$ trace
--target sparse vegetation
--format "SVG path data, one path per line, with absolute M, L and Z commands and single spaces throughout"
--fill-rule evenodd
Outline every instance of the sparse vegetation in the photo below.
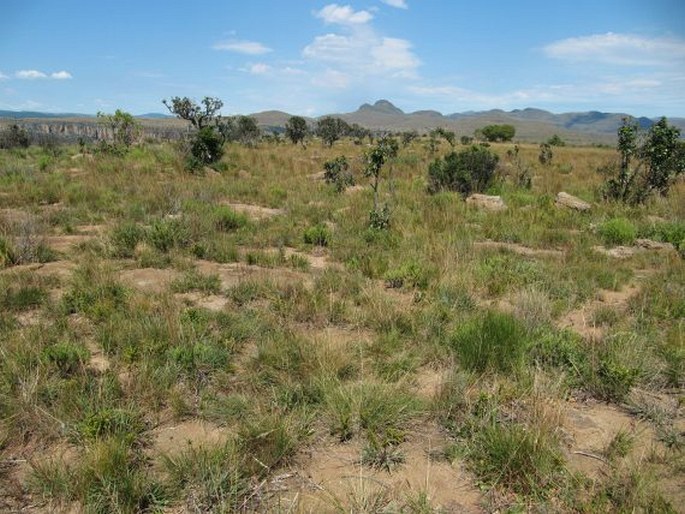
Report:
M 453 150 L 435 133 L 436 156 L 425 151 L 429 136 L 392 139 L 375 133 L 372 146 L 358 144 L 362 131 L 305 148 L 269 138 L 256 145 L 225 135 L 216 100 L 199 105 L 179 99 L 169 104 L 192 126 L 191 140 L 206 128 L 224 153 L 212 165 L 221 173 L 187 174 L 186 157 L 173 142 L 146 141 L 117 156 L 73 146 L 0 150 L 0 510 L 112 512 L 196 511 L 201 512 L 297 511 L 311 508 L 318 511 L 439 512 L 467 499 L 472 510 L 546 512 L 674 511 L 679 497 L 672 485 L 682 482 L 682 397 L 685 384 L 685 263 L 667 243 L 680 248 L 685 237 L 682 180 L 670 181 L 666 197 L 655 191 L 645 203 L 597 202 L 585 213 L 555 206 L 555 195 L 562 190 L 587 200 L 600 198 L 605 179 L 595 169 L 615 154 L 612 148 L 553 145 L 553 165 L 539 164 L 540 144 L 492 143 Z M 470 207 L 451 191 L 464 195 L 479 191 L 500 195 L 508 207 L 504 212 Z M 331 488 L 329 494 L 302 484 L 304 475 Z M 454 485 L 435 494 L 436 479 Z M 349 187 L 353 168 L 360 187 Z M 330 485 L 354 477 L 337 489 Z

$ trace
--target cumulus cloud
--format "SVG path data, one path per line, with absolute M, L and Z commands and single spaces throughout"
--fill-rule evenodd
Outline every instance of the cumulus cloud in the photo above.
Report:
M 652 38 L 628 34 L 619 34 L 611 33 L 569 38 L 554 42 L 544 47 L 543 50 L 548 57 L 573 62 L 591 62 L 623 66 L 665 66 L 685 63 L 685 40 L 677 38 L 663 37 L 656 37 Z
M 20 70 L 15 73 L 15 77 L 21 79 L 26 79 L 30 80 L 47 78 L 46 74 L 40 71 L 36 70 Z
M 62 80 L 66 80 L 71 79 L 73 78 L 71 74 L 68 72 L 63 70 L 61 71 L 55 72 L 50 75 L 51 79 Z
M 349 5 L 341 6 L 336 3 L 327 5 L 319 11 L 315 12 L 315 16 L 321 19 L 327 24 L 354 25 L 365 24 L 373 19 L 373 15 L 369 12 L 364 10 L 356 11 Z
M 392 7 L 398 8 L 401 9 L 408 9 L 408 5 L 406 1 L 407 0 L 381 0 L 381 2 Z
M 228 40 L 230 41 L 220 42 L 214 45 L 213 49 L 217 50 L 230 51 L 250 55 L 260 55 L 272 52 L 272 49 L 258 42 L 243 40 Z
M 385 76 L 390 78 L 405 77 L 415 77 L 420 61 L 413 51 L 411 41 L 393 37 L 386 37 L 378 32 L 371 22 L 373 16 L 367 11 L 355 11 L 349 6 L 341 6 L 337 4 L 330 4 L 313 14 L 328 24 L 337 24 L 341 28 L 337 31 L 315 37 L 313 41 L 303 49 L 302 54 L 310 63 L 319 63 L 325 65 L 330 79 L 326 82 L 337 84 L 339 88 L 344 84 L 350 84 L 353 80 L 358 82 L 372 76 Z M 337 71 L 341 75 L 333 75 L 332 71 Z M 340 80 L 343 75 L 346 80 Z

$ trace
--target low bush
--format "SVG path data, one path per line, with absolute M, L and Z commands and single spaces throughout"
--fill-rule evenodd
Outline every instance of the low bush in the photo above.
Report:
M 455 191 L 467 196 L 472 193 L 484 192 L 494 183 L 496 167 L 499 160 L 498 156 L 485 147 L 473 145 L 468 149 L 458 152 L 452 152 L 445 156 L 443 160 L 438 159 L 431 163 L 428 170 L 428 191 L 433 194 L 443 190 Z

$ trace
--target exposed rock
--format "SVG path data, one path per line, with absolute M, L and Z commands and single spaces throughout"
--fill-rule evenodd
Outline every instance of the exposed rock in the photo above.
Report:
M 671 251 L 676 248 L 670 243 L 659 242 L 648 239 L 636 239 L 635 245 L 641 248 L 649 250 L 664 250 Z
M 586 211 L 592 208 L 590 204 L 576 197 L 564 192 L 560 192 L 557 196 L 555 202 L 558 207 L 563 207 L 580 211 Z
M 594 246 L 593 249 L 595 251 L 614 258 L 623 259 L 628 258 L 634 255 L 637 251 L 637 249 L 633 247 L 619 246 L 612 248 L 607 248 L 603 246 Z
M 500 211 L 506 209 L 506 206 L 500 196 L 493 196 L 481 194 L 473 194 L 466 199 L 466 203 L 477 207 L 492 211 Z

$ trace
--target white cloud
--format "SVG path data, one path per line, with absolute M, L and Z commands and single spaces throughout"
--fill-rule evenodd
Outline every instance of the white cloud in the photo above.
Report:
M 412 46 L 410 42 L 404 39 L 381 37 L 372 31 L 353 32 L 349 35 L 329 34 L 316 37 L 314 41 L 303 50 L 304 57 L 317 61 L 340 67 L 351 75 L 362 77 L 372 75 L 388 75 L 394 77 L 414 77 L 421 60 L 412 52 Z
M 322 74 L 317 76 L 312 79 L 312 84 L 321 87 L 327 88 L 346 89 L 350 84 L 350 77 L 346 74 L 337 70 L 329 69 Z
M 676 38 L 662 37 L 651 38 L 628 34 L 607 33 L 595 35 L 569 38 L 554 42 L 544 47 L 545 54 L 552 58 L 574 62 L 592 62 L 624 66 L 665 66 L 678 64 L 682 65 L 685 61 L 685 40 Z
M 384 37 L 379 44 L 370 49 L 370 53 L 373 59 L 373 66 L 385 71 L 396 72 L 398 76 L 411 76 L 419 65 L 420 61 L 413 53 L 411 49 L 412 45 L 409 41 L 401 39 Z
M 20 70 L 14 73 L 14 77 L 18 79 L 29 80 L 43 79 L 64 80 L 73 78 L 69 72 L 63 70 L 49 74 L 38 70 Z M 0 78 L 8 78 L 10 77 L 3 76 L 0 72 Z
M 319 11 L 315 12 L 315 16 L 322 19 L 326 24 L 353 25 L 365 24 L 373 19 L 373 15 L 369 12 L 364 10 L 356 11 L 349 5 L 341 6 L 336 3 L 327 5 Z
M 408 9 L 408 5 L 406 1 L 407 0 L 381 0 L 381 2 L 387 5 L 397 8 L 404 9 Z
M 0 73 L 0 80 L 8 79 L 9 77 L 1 72 Z
M 63 70 L 61 71 L 52 73 L 50 76 L 53 79 L 59 80 L 63 80 L 72 79 L 73 78 L 71 74 L 68 72 Z
M 48 78 L 46 74 L 40 71 L 36 70 L 20 70 L 15 73 L 15 77 L 21 79 L 30 79 L 28 80 Z
M 229 41 L 221 42 L 214 45 L 212 49 L 218 50 L 222 50 L 235 52 L 250 55 L 259 55 L 268 53 L 272 51 L 272 49 L 258 42 L 242 40 L 231 40 Z
M 248 69 L 249 73 L 256 75 L 262 75 L 267 73 L 271 70 L 270 66 L 264 63 L 256 63 L 251 65 Z

